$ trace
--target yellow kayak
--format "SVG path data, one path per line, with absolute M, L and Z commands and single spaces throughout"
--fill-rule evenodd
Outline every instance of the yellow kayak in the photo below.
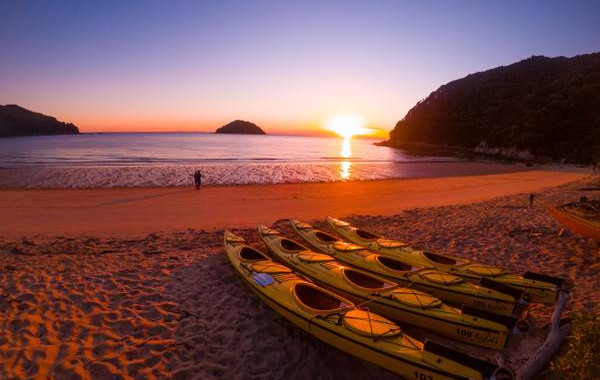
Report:
M 398 325 L 376 314 L 359 308 L 349 300 L 315 285 L 294 274 L 289 268 L 273 262 L 261 252 L 245 244 L 245 240 L 225 230 L 224 241 L 225 251 L 234 269 L 252 291 L 276 312 L 294 324 L 320 340 L 357 357 L 382 367 L 404 378 L 434 380 L 515 378 L 511 370 L 462 354 L 429 341 L 423 343 L 403 333 Z
M 435 296 L 446 302 L 492 313 L 508 316 L 521 314 L 527 307 L 527 295 L 523 296 L 523 291 L 508 287 L 502 284 L 494 285 L 494 289 L 467 282 L 460 277 L 447 273 L 408 265 L 398 260 L 375 253 L 361 246 L 345 242 L 334 236 L 314 228 L 309 224 L 293 219 L 289 220 L 296 233 L 312 247 L 350 265 L 387 277 L 403 284 L 409 284 L 413 287 Z
M 477 284 L 483 281 L 482 285 L 488 286 L 487 279 L 523 290 L 531 296 L 531 302 L 552 303 L 556 301 L 558 291 L 564 280 L 559 278 L 530 272 L 520 275 L 508 273 L 502 268 L 473 262 L 469 260 L 447 255 L 414 249 L 404 242 L 385 238 L 352 226 L 348 223 L 328 216 L 327 221 L 334 231 L 341 235 L 344 239 L 387 257 L 394 258 L 408 265 L 438 270 L 460 276 L 466 280 Z
M 499 350 L 503 349 L 512 333 L 520 333 L 515 318 L 498 316 L 498 321 L 489 320 L 477 315 L 466 314 L 459 309 L 446 305 L 438 298 L 413 288 L 403 287 L 390 280 L 376 276 L 364 271 L 347 267 L 330 256 L 312 251 L 295 241 L 282 236 L 278 231 L 259 225 L 259 235 L 276 257 L 299 273 L 311 279 L 317 284 L 345 297 L 368 306 L 372 310 L 385 316 L 399 321 L 412 324 L 453 339 L 479 346 Z M 518 323 L 519 327 L 525 330 L 529 327 L 524 323 Z

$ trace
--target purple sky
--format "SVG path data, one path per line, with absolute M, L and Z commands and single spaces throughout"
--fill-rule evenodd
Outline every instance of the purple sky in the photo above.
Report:
M 0 1 L 0 104 L 14 103 L 76 123 L 83 131 L 172 130 L 211 130 L 233 119 L 251 120 L 271 131 L 310 133 L 323 125 L 328 117 L 339 114 L 358 114 L 371 126 L 388 130 L 418 101 L 443 84 L 471 73 L 515 62 L 533 55 L 568 56 L 600 51 L 600 2 L 518 1 L 280 1 L 138 1 Z

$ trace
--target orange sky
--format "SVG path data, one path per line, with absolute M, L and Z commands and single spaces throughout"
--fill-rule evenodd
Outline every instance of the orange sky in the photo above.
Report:
M 71 122 L 80 127 L 81 132 L 89 133 L 100 132 L 211 132 L 235 119 L 247 120 L 253 122 L 262 128 L 268 133 L 275 134 L 310 135 L 336 135 L 327 127 L 327 122 L 332 116 L 349 114 L 346 110 L 338 113 L 323 113 L 321 118 L 300 118 L 296 120 L 287 120 L 283 117 L 279 120 L 275 120 L 267 115 L 250 115 L 246 117 L 217 117 L 205 115 L 187 115 L 186 119 L 182 114 L 172 115 L 167 114 L 149 117 L 144 114 L 134 117 L 137 113 L 133 111 L 131 116 L 126 112 L 116 117 L 104 117 L 93 112 L 84 117 L 71 109 L 66 111 L 62 116 L 60 112 L 48 113 L 62 121 Z M 364 136 L 386 139 L 391 128 L 381 128 L 361 114 L 353 113 L 363 118 L 364 126 L 368 131 Z M 32 109 L 36 111 L 45 112 L 38 109 Z

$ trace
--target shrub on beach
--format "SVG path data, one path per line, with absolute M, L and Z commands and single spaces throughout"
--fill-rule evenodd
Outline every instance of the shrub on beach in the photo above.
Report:
M 583 315 L 573 321 L 571 334 L 568 338 L 568 345 L 566 350 L 552 361 L 549 369 L 546 374 L 548 379 L 600 379 L 600 316 Z

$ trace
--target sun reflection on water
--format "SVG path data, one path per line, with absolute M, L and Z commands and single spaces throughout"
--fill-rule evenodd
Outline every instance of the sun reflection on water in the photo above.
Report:
M 348 137 L 343 139 L 340 152 L 340 156 L 344 158 L 349 158 L 352 156 L 351 145 L 351 139 L 352 138 Z M 340 176 L 343 180 L 347 180 L 350 178 L 351 170 L 350 172 L 351 166 L 351 161 L 341 161 L 340 164 L 340 168 L 339 170 Z
M 340 152 L 340 156 L 344 158 L 347 158 L 351 157 L 352 153 L 351 148 L 351 138 L 344 138 L 342 144 Z
M 342 161 L 340 164 L 340 175 L 343 180 L 348 180 L 350 177 L 351 171 L 350 173 L 351 166 L 351 162 L 347 161 Z

